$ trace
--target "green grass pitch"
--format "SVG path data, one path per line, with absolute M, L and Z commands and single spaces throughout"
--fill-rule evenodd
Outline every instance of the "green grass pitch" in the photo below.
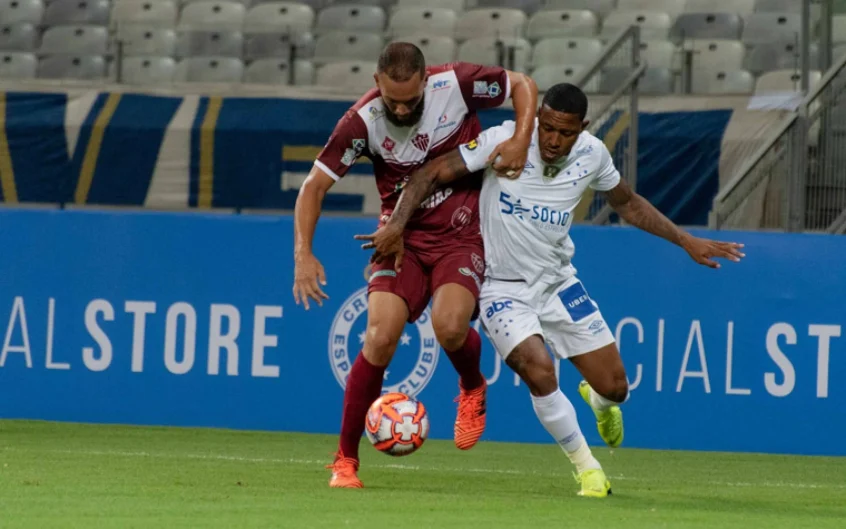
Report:
M 378 453 L 363 439 L 361 476 L 365 490 L 333 490 L 328 488 L 329 471 L 324 469 L 336 442 L 333 436 L 220 430 L 102 426 L 22 421 L 0 421 L 0 528 L 174 528 L 181 527 L 366 528 L 600 528 L 604 529 L 703 528 L 782 529 L 846 527 L 846 458 L 798 457 L 621 449 L 595 451 L 612 480 L 614 495 L 606 500 L 579 498 L 569 462 L 556 445 L 526 445 L 483 442 L 469 452 L 460 452 L 447 441 L 429 440 L 417 454 L 397 459 Z

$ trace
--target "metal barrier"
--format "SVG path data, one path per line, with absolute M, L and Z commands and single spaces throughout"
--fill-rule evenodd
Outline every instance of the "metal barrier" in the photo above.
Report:
M 592 92 L 600 91 L 611 93 L 603 105 L 596 107 L 589 107 L 587 118 L 590 122 L 588 129 L 591 133 L 601 134 L 622 177 L 635 189 L 637 183 L 638 135 L 638 82 L 648 66 L 640 60 L 640 26 L 631 26 L 623 31 L 607 45 L 602 55 L 589 67 L 584 70 L 574 84 Z M 604 224 L 609 222 L 612 210 L 606 203 L 603 194 L 596 193 L 591 198 L 587 197 L 579 207 L 576 218 L 584 218 L 595 224 Z M 627 74 L 617 86 L 608 86 L 608 78 L 602 79 L 603 72 L 613 68 Z
M 813 89 L 809 90 L 810 72 L 809 42 L 812 31 L 811 0 L 802 0 L 803 31 L 800 39 L 799 72 L 802 93 L 806 94 L 794 113 L 786 117 L 770 138 L 716 196 L 709 223 L 710 227 L 717 229 L 734 228 L 800 231 L 826 231 L 830 233 L 846 233 L 846 111 L 846 55 L 831 65 L 832 18 L 833 8 L 831 0 L 820 0 L 821 16 L 819 65 L 828 71 Z
M 735 228 L 832 231 L 846 209 L 846 90 L 846 56 L 842 56 L 830 69 L 814 89 L 804 98 L 796 112 L 786 118 L 770 138 L 727 185 L 716 195 L 709 225 L 716 229 Z

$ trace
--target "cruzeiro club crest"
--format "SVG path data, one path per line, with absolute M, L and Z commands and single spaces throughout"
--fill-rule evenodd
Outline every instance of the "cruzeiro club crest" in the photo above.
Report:
M 428 307 L 415 324 L 407 324 L 401 336 L 393 359 L 386 371 L 382 392 L 401 392 L 413 397 L 420 393 L 429 382 L 436 368 L 440 350 L 431 321 L 431 311 Z M 334 318 L 328 339 L 328 353 L 330 365 L 339 384 L 344 388 L 355 357 L 363 346 L 366 327 L 367 297 L 367 287 L 363 287 L 354 293 L 344 302 Z

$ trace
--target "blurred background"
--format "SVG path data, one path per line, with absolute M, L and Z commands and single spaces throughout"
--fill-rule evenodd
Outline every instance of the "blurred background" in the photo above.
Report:
M 839 0 L 475 0 L 305 2 L 134 0 L 0 0 L 0 171 L 3 202 L 76 207 L 90 205 L 164 209 L 289 210 L 317 152 L 346 108 L 372 85 L 376 59 L 385 42 L 411 40 L 423 50 L 429 64 L 464 61 L 503 66 L 531 74 L 542 90 L 562 80 L 576 83 L 591 94 L 591 131 L 604 139 L 629 182 L 676 222 L 690 226 L 842 232 L 846 229 L 846 114 L 841 96 L 846 78 L 840 74 L 846 61 L 846 2 Z M 369 164 L 363 159 L 332 191 L 325 208 L 336 212 L 376 214 L 379 202 Z M 599 224 L 618 221 L 597 197 L 584 203 L 578 219 Z M 485 127 L 511 117 L 510 109 L 480 113 Z

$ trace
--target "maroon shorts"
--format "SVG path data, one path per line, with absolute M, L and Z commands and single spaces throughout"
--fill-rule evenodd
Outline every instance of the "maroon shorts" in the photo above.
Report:
M 390 292 L 400 297 L 406 302 L 409 312 L 409 322 L 415 322 L 425 310 L 434 292 L 441 286 L 447 284 L 458 284 L 465 287 L 478 299 L 485 271 L 483 245 L 469 243 L 440 250 L 438 254 L 432 255 L 427 252 L 416 251 L 406 247 L 400 274 L 396 274 L 393 258 L 372 265 L 368 289 L 368 294 L 372 292 Z M 478 315 L 478 304 L 472 318 L 476 319 Z

